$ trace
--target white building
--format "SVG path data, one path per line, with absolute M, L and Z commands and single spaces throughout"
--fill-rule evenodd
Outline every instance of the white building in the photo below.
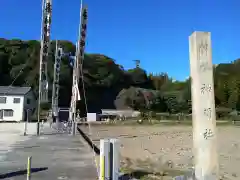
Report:
M 124 110 L 110 109 L 101 109 L 102 113 L 102 115 L 115 115 L 127 117 L 136 117 L 140 115 L 140 112 L 138 111 L 133 110 L 129 109 Z
M 35 111 L 36 107 L 36 98 L 33 91 L 32 92 L 31 87 L 24 87 L 4 86 L 0 86 L 0 121 L 22 121 L 26 120 L 28 114 L 29 117 Z

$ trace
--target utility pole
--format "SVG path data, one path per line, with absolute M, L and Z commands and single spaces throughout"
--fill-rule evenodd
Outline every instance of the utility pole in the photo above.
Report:
M 37 135 L 40 135 L 40 121 L 41 103 L 44 102 L 48 102 L 48 82 L 47 67 L 47 63 L 49 54 L 50 38 L 50 31 L 52 11 L 52 0 L 42 0 L 42 18 L 41 37 L 41 42 L 40 57 L 39 76 L 39 88 L 38 107 L 38 116 L 37 131 Z
M 58 107 L 59 89 L 59 80 L 60 70 L 61 60 L 63 53 L 63 49 L 58 46 L 58 42 L 56 39 L 55 61 L 54 68 L 54 78 L 53 82 L 52 99 L 52 114 L 53 122 L 57 121 L 56 122 L 58 128 L 59 121 L 58 112 Z
M 139 68 L 140 66 L 140 60 L 134 60 L 135 62 L 136 68 Z
M 85 47 L 86 36 L 87 24 L 87 9 L 86 7 L 82 8 L 82 1 L 80 10 L 81 18 L 80 16 L 81 21 L 79 25 L 79 36 L 78 41 L 76 47 L 76 52 L 73 70 L 73 78 L 72 93 L 70 109 L 69 114 L 69 119 L 72 123 L 72 135 L 75 135 L 76 133 L 76 103 L 79 99 L 80 101 L 80 95 L 78 87 L 78 82 L 81 74 L 81 76 L 83 76 L 82 71 L 82 65 L 84 57 Z

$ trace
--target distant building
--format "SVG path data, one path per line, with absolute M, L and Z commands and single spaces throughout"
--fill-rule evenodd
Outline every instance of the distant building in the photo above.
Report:
M 34 93 L 31 88 L 32 87 L 24 87 L 4 86 L 0 86 L 0 121 L 24 121 L 27 119 L 27 115 L 30 116 L 35 111 L 36 107 L 36 98 Z
M 64 121 L 68 121 L 69 117 L 69 112 L 70 108 L 66 107 L 59 107 L 58 110 L 58 114 L 59 120 L 60 122 Z
M 102 109 L 102 114 L 100 115 L 105 116 L 118 116 L 123 117 L 123 116 L 128 118 L 131 117 L 135 117 L 139 116 L 140 112 L 139 111 L 135 111 L 130 109 L 121 110 L 111 109 Z

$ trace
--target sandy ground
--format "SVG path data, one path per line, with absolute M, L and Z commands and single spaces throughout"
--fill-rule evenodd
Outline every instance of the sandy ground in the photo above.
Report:
M 192 128 L 189 126 L 159 126 L 161 125 L 153 126 L 102 126 L 91 126 L 91 133 L 89 133 L 89 127 L 81 127 L 85 132 L 92 135 L 91 137 L 95 144 L 99 146 L 99 139 L 104 138 L 119 138 L 121 143 L 121 160 L 126 161 L 133 166 L 139 167 L 143 161 L 148 162 L 153 165 L 149 168 L 153 171 L 162 171 L 160 167 L 172 166 L 176 169 L 180 169 L 185 170 L 191 168 L 193 165 L 192 142 Z M 234 126 L 220 126 L 218 129 L 218 141 L 220 173 L 220 177 L 223 179 L 240 179 L 240 127 Z

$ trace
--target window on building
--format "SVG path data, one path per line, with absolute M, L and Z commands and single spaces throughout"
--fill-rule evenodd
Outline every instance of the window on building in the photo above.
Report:
M 27 98 L 27 104 L 29 105 L 31 103 L 31 99 Z
M 20 103 L 20 98 L 14 98 L 13 101 L 13 103 Z
M 5 104 L 6 102 L 6 97 L 0 97 L 0 102 L 1 104 Z
M 4 116 L 7 117 L 12 117 L 14 112 L 12 109 L 4 109 Z

